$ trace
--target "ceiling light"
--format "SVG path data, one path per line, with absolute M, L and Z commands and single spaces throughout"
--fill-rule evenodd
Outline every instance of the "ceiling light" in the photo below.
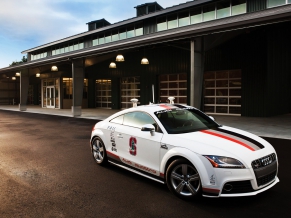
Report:
M 119 54 L 116 56 L 116 60 L 117 62 L 121 62 L 125 61 L 123 55 Z
M 12 77 L 12 80 L 16 80 L 16 77 Z
M 20 76 L 20 72 L 16 72 L 15 76 Z
M 111 62 L 109 66 L 109 68 L 116 68 L 116 64 L 113 62 Z
M 56 66 L 52 66 L 51 69 L 51 71 L 58 71 L 58 67 Z
M 145 64 L 149 64 L 149 63 L 148 59 L 144 57 L 143 59 L 142 57 L 141 64 L 147 65 Z
M 36 77 L 40 77 L 40 73 L 38 73 L 37 72 Z

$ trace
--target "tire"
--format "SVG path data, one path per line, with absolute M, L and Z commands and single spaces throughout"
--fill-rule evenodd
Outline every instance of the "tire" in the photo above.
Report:
M 201 182 L 199 174 L 197 170 L 188 160 L 184 159 L 180 158 L 182 159 L 177 159 L 172 162 L 167 169 L 166 174 L 166 183 L 170 191 L 180 198 L 187 200 L 191 200 L 201 196 L 202 189 Z
M 91 145 L 91 149 L 93 157 L 95 161 L 98 165 L 102 165 L 103 166 L 107 164 L 108 163 L 106 151 L 105 146 L 103 142 L 99 137 L 96 137 L 92 140 Z

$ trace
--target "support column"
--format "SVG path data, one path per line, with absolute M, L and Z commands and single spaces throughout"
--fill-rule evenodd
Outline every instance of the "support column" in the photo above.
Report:
M 26 111 L 27 109 L 27 99 L 28 95 L 29 81 L 29 69 L 26 69 L 21 71 L 20 80 L 20 97 L 19 110 L 22 111 Z
M 73 60 L 72 63 L 72 72 L 73 86 L 73 90 L 72 109 L 72 113 L 73 117 L 80 116 L 81 116 L 82 112 L 82 104 L 83 96 L 84 76 L 84 60 L 82 59 L 78 59 L 80 60 Z
M 190 44 L 191 50 L 191 58 L 190 85 L 190 105 L 195 107 L 199 109 L 201 109 L 202 90 L 203 76 L 203 62 L 202 64 L 203 56 L 203 52 L 202 39 L 200 36 L 200 38 L 196 38 L 196 39 L 191 41 L 191 46 Z

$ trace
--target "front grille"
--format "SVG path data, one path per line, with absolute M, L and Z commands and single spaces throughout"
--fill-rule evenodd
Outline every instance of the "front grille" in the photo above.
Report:
M 246 193 L 252 192 L 255 190 L 252 187 L 251 182 L 248 180 L 244 181 L 238 181 L 225 183 L 224 188 L 223 186 L 222 194 L 229 194 Z
M 276 173 L 276 171 L 273 172 L 260 178 L 257 178 L 257 185 L 259 186 L 264 185 L 270 182 L 275 179 Z
M 252 163 L 253 170 L 254 169 L 258 169 L 269 165 L 275 161 L 276 161 L 276 156 L 273 152 L 272 154 L 266 156 L 255 160 Z

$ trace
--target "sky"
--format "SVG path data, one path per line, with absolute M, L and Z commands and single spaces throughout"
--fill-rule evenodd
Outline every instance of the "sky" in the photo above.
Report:
M 149 2 L 157 1 L 163 8 L 166 8 L 186 2 L 188 0 L 100 0 L 0 0 L 0 68 L 8 67 L 13 61 L 20 61 L 25 54 L 21 54 L 22 51 L 36 47 L 57 40 L 87 31 L 87 22 L 104 18 L 112 24 L 127 19 L 132 18 L 136 16 L 136 11 L 135 6 Z

